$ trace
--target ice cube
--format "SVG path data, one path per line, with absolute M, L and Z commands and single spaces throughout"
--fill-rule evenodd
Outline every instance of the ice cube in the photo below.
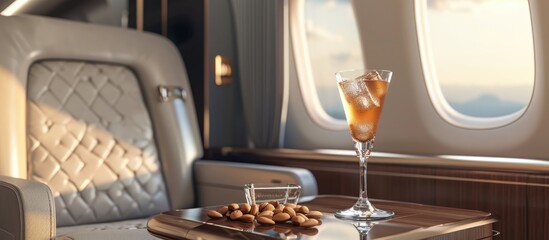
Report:
M 363 93 L 365 94 L 359 95 L 354 97 L 354 104 L 357 109 L 367 109 L 371 107 L 372 103 L 371 98 L 368 93 Z
M 356 131 L 363 133 L 368 133 L 372 131 L 373 129 L 373 124 L 371 123 L 358 123 L 360 124 L 356 124 L 355 127 Z
M 372 139 L 373 137 L 373 131 L 374 125 L 371 123 L 360 123 L 356 124 L 350 124 L 351 131 L 353 136 L 356 140 L 362 141 L 366 141 Z
M 370 105 L 375 105 L 376 107 L 380 107 L 381 100 L 380 102 L 381 95 L 379 93 L 379 88 L 378 90 L 381 81 L 373 81 L 363 80 L 361 81 L 357 81 L 360 82 L 361 95 L 367 95 L 370 102 Z
M 372 70 L 361 76 L 353 80 L 349 80 L 340 82 L 340 88 L 342 92 L 350 103 L 354 105 L 358 109 L 367 109 L 373 107 L 380 107 L 381 102 L 380 99 L 384 94 L 379 94 L 379 85 L 381 77 L 378 71 Z
M 375 105 L 377 107 L 381 106 L 380 105 L 380 102 L 378 98 L 376 98 L 375 92 L 372 92 L 370 88 L 371 83 L 369 83 L 366 81 L 360 81 L 360 96 L 363 96 L 363 99 L 360 100 L 363 101 L 367 102 L 367 104 L 362 104 L 362 106 L 364 106 L 367 108 L 372 107 L 372 105 Z
M 366 79 L 371 80 L 382 80 L 382 78 L 379 73 L 378 71 L 374 70 L 370 71 L 366 74 Z
M 356 81 L 345 81 L 340 83 L 341 89 L 344 94 L 349 97 L 351 97 L 355 96 L 359 94 L 360 90 L 359 86 L 358 86 Z
M 372 71 L 368 71 L 367 73 L 356 78 L 356 80 L 362 81 L 367 80 L 383 80 L 379 73 L 375 70 L 370 70 Z
M 372 104 L 376 106 L 376 107 L 380 107 L 380 99 L 376 97 L 378 96 L 374 94 L 372 94 L 372 93 L 368 88 L 367 92 L 368 90 L 368 95 L 370 98 L 370 104 Z

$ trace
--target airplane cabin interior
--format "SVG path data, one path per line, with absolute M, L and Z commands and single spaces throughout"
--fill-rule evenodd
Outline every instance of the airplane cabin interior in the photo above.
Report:
M 150 239 L 267 239 L 288 240 L 327 239 L 458 239 L 549 240 L 549 84 L 545 84 L 549 67 L 549 1 L 537 0 L 151 0 L 0 0 L 0 240 Z

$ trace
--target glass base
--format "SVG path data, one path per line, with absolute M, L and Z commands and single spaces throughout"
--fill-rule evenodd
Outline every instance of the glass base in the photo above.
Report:
M 390 218 L 394 216 L 394 212 L 390 211 L 383 210 L 375 208 L 368 200 L 359 200 L 354 206 L 348 209 L 340 210 L 336 211 L 335 217 L 342 219 L 353 220 L 368 221 L 385 219 Z

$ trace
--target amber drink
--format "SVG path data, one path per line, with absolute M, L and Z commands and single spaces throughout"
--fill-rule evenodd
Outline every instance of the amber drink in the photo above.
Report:
M 351 81 L 345 81 L 338 83 L 340 94 L 353 140 L 360 142 L 365 142 L 374 138 L 377 128 L 386 92 L 388 86 L 388 82 L 382 80 L 370 79 L 363 77 L 359 79 Z
M 352 208 L 337 211 L 335 215 L 337 218 L 356 220 L 377 220 L 392 217 L 395 213 L 375 208 L 369 201 L 366 189 L 366 162 L 369 157 L 372 148 L 385 98 L 392 75 L 392 71 L 382 70 L 350 70 L 336 73 L 336 77 L 340 95 L 351 134 L 352 138 L 355 143 L 355 149 L 360 162 L 360 181 L 359 198 L 356 204 Z

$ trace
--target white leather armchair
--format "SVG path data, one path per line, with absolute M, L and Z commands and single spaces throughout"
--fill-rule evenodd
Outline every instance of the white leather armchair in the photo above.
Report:
M 154 214 L 171 209 L 186 208 L 197 206 L 195 195 L 202 195 L 200 186 L 196 186 L 193 165 L 203 155 L 192 96 L 184 66 L 176 48 L 168 40 L 155 35 L 117 28 L 85 24 L 34 16 L 0 17 L 0 239 L 150 239 L 155 238 L 146 232 L 146 219 Z M 265 167 L 233 163 L 229 167 L 238 169 L 239 181 L 257 182 L 265 180 L 265 174 L 281 174 L 285 180 L 300 183 L 307 190 L 306 195 L 316 195 L 316 182 L 309 171 L 302 169 Z M 228 164 L 199 160 L 197 173 L 204 168 L 215 169 Z M 252 169 L 254 173 L 243 181 L 241 173 Z M 214 197 L 211 191 L 206 196 Z

